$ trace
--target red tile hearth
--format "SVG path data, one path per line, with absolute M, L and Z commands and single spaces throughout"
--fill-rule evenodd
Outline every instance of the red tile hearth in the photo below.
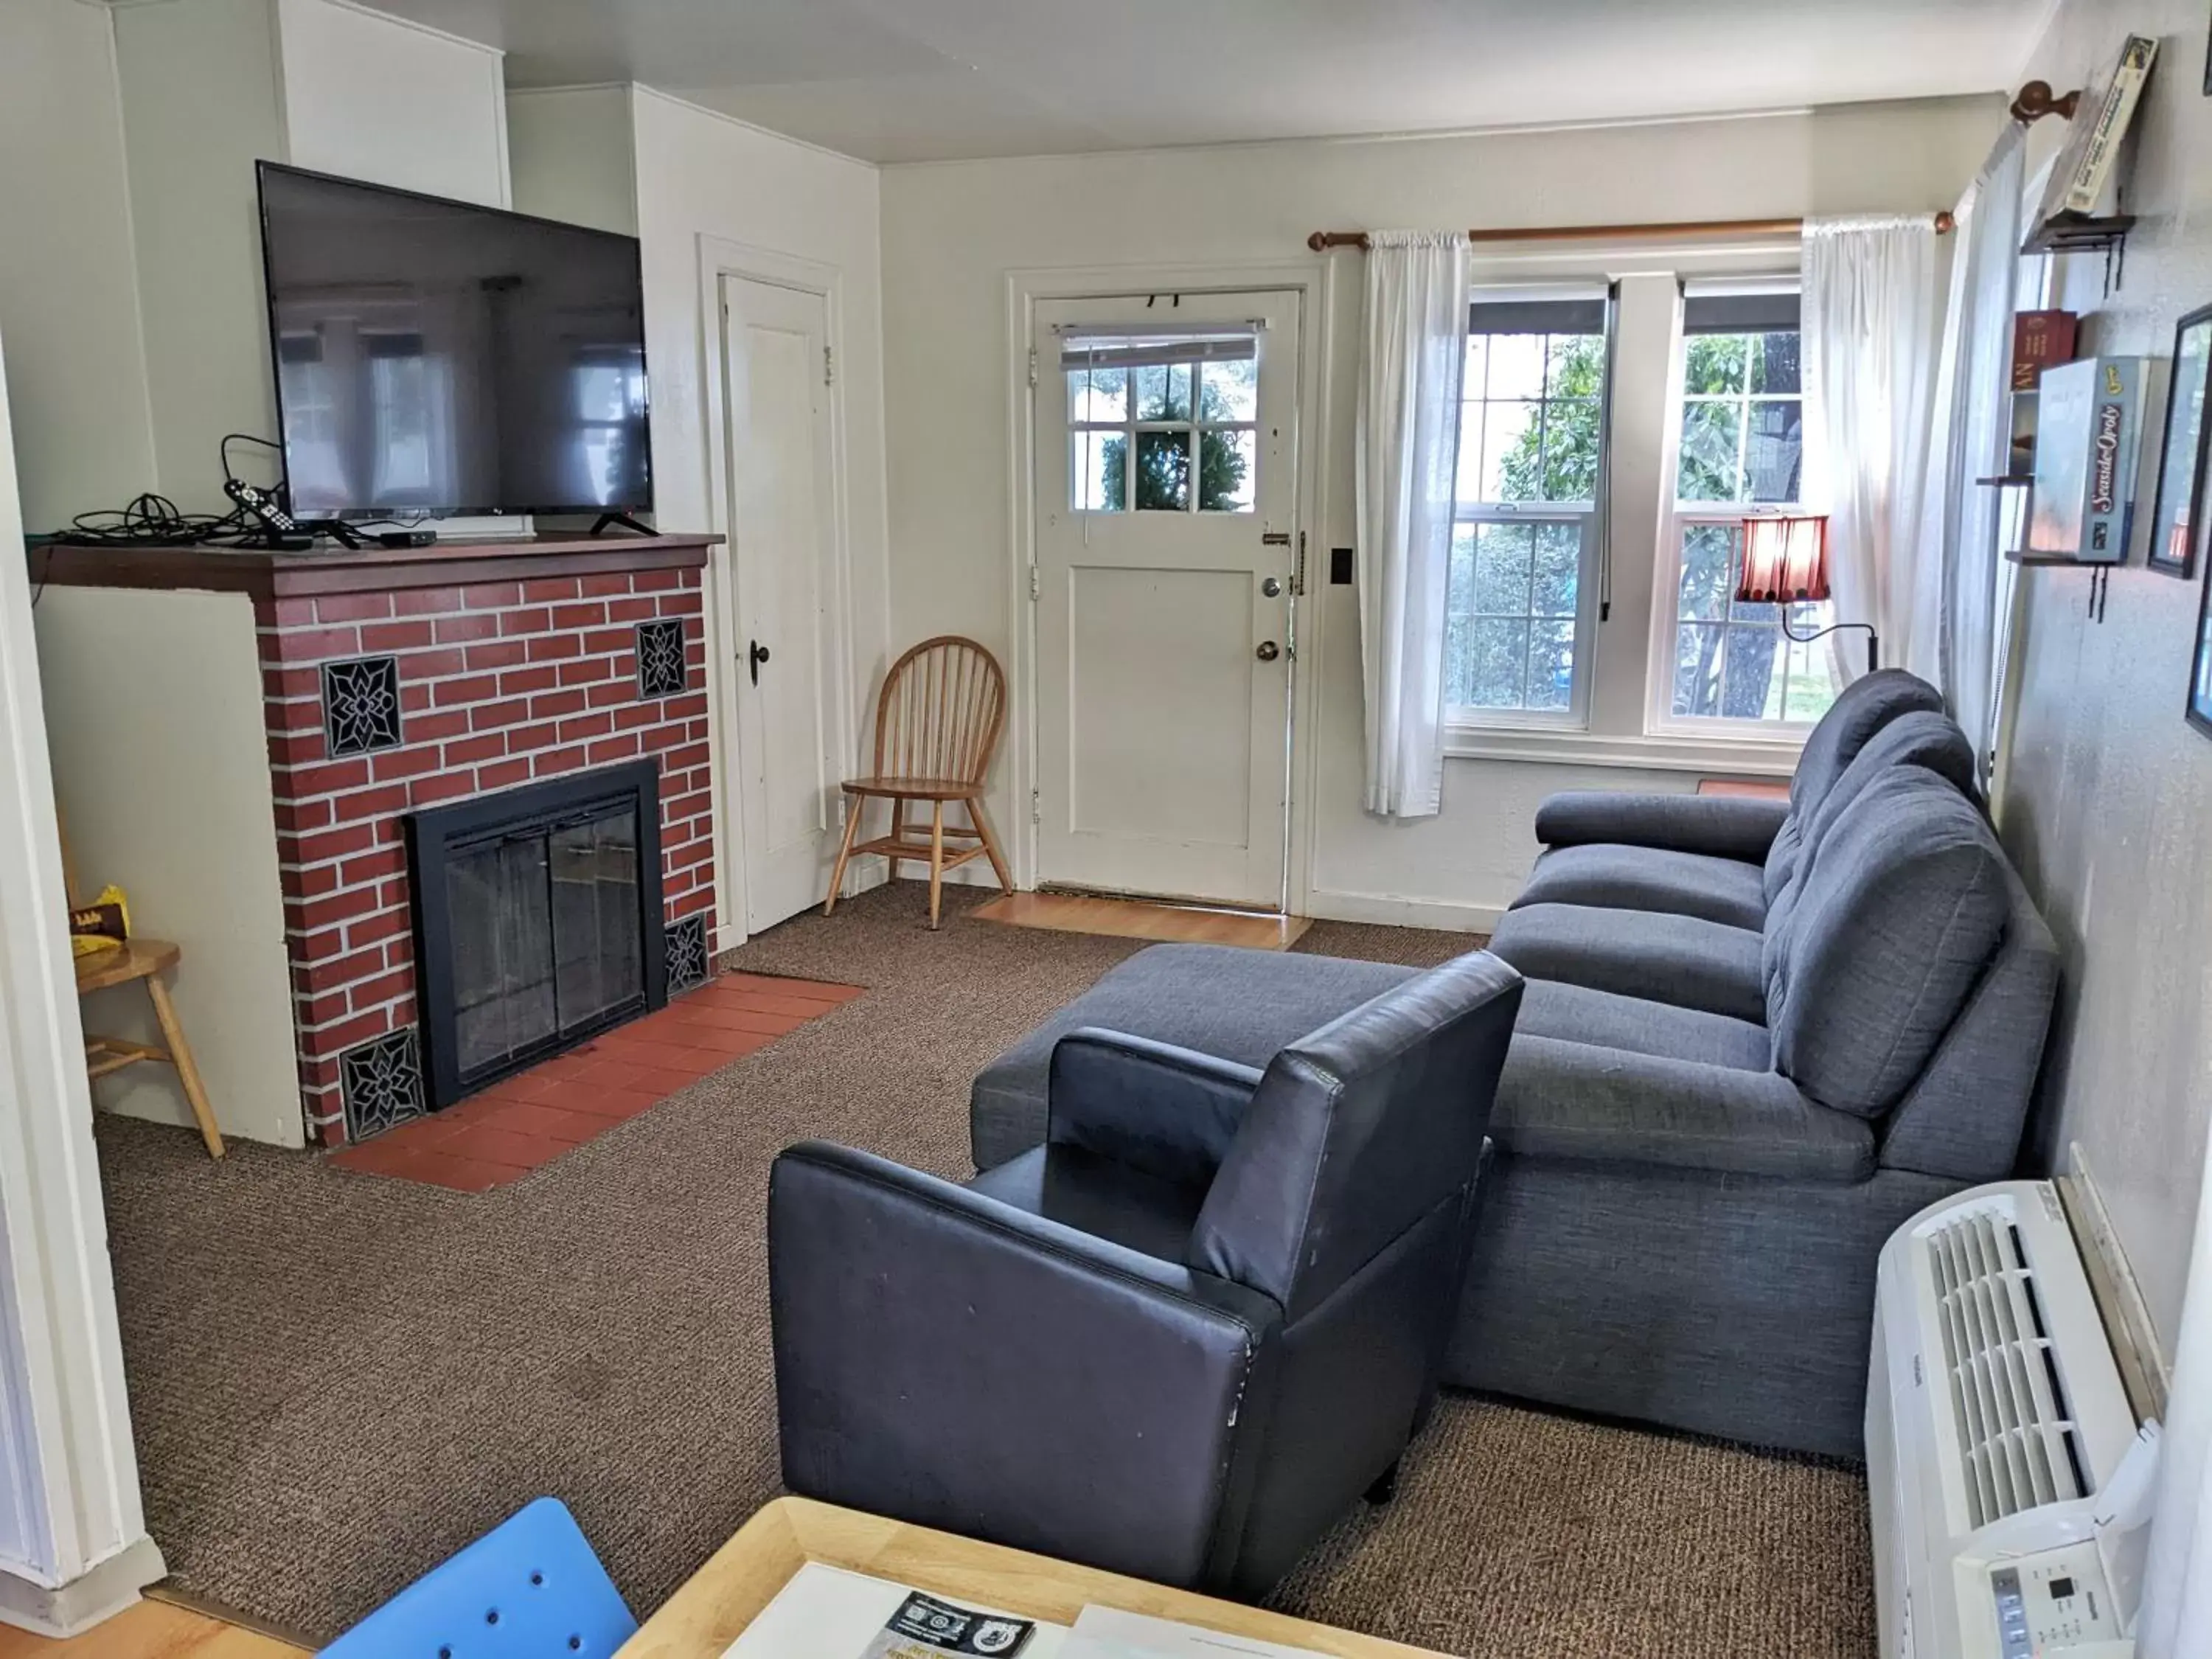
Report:
M 861 994 L 860 987 L 730 972 L 719 975 L 657 1011 L 565 1054 L 501 1082 L 445 1111 L 411 1121 L 368 1141 L 331 1155 L 330 1162 L 341 1168 L 474 1193 L 507 1184 L 659 1103 L 672 1093 Z

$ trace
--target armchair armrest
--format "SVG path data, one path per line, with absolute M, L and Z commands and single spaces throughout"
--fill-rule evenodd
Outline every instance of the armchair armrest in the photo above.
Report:
M 1623 843 L 1763 863 L 1791 807 L 1785 802 L 1746 797 L 1591 791 L 1554 793 L 1540 805 L 1535 821 L 1537 840 L 1550 847 L 1595 843 Z
M 1241 1287 L 1117 1246 L 866 1153 L 811 1141 L 785 1151 L 773 1166 L 769 1201 L 769 1278 L 784 1481 L 795 1492 L 1171 1583 L 1204 1578 L 1218 1518 L 1250 1474 L 1232 1449 L 1249 1443 L 1281 1316 L 1275 1303 Z
M 1186 1185 L 1203 1186 L 1214 1177 L 1263 1074 L 1256 1068 L 1135 1036 L 1095 1028 L 1081 1028 L 1061 1038 L 1053 1050 L 1048 1080 L 1048 1139 L 1050 1144 L 1075 1146 L 1146 1173 Z

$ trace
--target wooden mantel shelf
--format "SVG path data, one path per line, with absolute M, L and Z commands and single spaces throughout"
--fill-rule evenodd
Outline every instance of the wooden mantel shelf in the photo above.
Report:
M 501 540 L 443 541 L 421 547 L 298 552 L 204 546 L 115 546 L 54 543 L 29 550 L 29 575 L 33 585 L 241 592 L 263 599 L 376 592 L 703 566 L 720 536 L 699 534 L 580 536 L 558 533 Z

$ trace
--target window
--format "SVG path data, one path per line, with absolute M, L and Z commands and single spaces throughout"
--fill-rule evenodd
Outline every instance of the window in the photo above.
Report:
M 1078 511 L 1251 512 L 1254 507 L 1257 452 L 1256 342 L 1251 332 L 1140 335 L 1099 331 L 1064 338 L 1060 363 L 1067 390 L 1072 453 L 1070 507 Z
M 1765 511 L 1795 511 L 1802 485 L 1803 433 L 1797 295 L 1794 293 L 1691 292 L 1683 302 L 1675 477 L 1667 547 L 1674 554 L 1671 684 L 1666 710 L 1674 720 L 1725 720 L 1800 725 L 1819 719 L 1838 691 L 1828 641 L 1793 640 L 1784 632 L 1784 611 L 1795 634 L 1811 635 L 1834 621 L 1828 602 L 1747 605 L 1734 599 L 1741 566 L 1743 520 Z
M 1446 699 L 1462 723 L 1558 723 L 1577 718 L 1583 705 L 1592 614 L 1589 580 L 1597 553 L 1607 343 L 1607 301 L 1601 294 L 1553 291 L 1537 295 L 1479 291 L 1471 305 L 1456 462 L 1455 511 L 1447 604 Z

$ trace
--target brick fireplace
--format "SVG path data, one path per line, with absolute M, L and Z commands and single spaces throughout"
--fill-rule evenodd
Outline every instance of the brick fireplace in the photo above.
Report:
M 702 578 L 708 538 L 453 545 L 316 555 L 151 549 L 77 550 L 33 574 L 70 586 L 231 591 L 249 600 L 258 667 L 299 1094 L 308 1139 L 329 1146 L 371 1136 L 428 1109 L 417 996 L 417 914 L 409 880 L 408 827 L 412 816 L 506 791 L 532 799 L 550 780 L 605 776 L 658 779 L 659 936 L 639 943 L 657 954 L 652 981 L 672 994 L 706 978 L 713 950 L 714 879 Z

